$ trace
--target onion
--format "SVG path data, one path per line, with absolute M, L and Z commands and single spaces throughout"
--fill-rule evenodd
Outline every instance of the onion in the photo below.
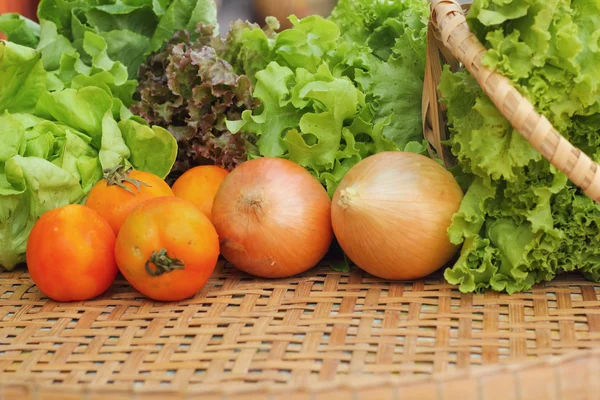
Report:
M 433 160 L 418 154 L 403 152 L 382 152 L 364 159 L 351 168 L 344 177 L 337 188 L 332 201 L 332 222 L 336 238 L 347 256 L 360 268 L 377 277 L 392 280 L 405 280 L 421 278 L 435 271 L 448 262 L 457 251 L 457 247 L 450 242 L 447 231 L 454 213 L 458 210 L 464 193 L 451 174 Z
M 331 202 L 324 188 L 309 172 L 299 165 L 289 160 L 267 157 L 244 162 L 230 173 L 222 183 L 216 195 L 212 209 L 213 223 L 220 237 L 222 255 L 234 266 L 250 274 L 267 278 L 289 277 L 305 271 L 316 265 L 326 254 L 334 237 L 331 222 Z

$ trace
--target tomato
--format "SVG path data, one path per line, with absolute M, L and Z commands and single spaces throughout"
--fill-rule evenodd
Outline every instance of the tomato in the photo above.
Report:
M 167 183 L 162 179 L 154 174 L 142 171 L 129 169 L 122 166 L 119 166 L 107 173 L 104 178 L 93 187 L 87 197 L 85 205 L 97 211 L 101 216 L 107 220 L 116 235 L 117 235 L 126 218 L 135 207 L 148 199 L 167 196 L 173 196 L 173 192 Z
M 177 301 L 191 297 L 204 286 L 215 268 L 219 255 L 219 240 L 215 229 L 208 218 L 189 201 L 175 197 L 164 197 L 149 200 L 141 204 L 128 216 L 117 237 L 115 252 L 118 268 L 131 285 L 144 295 L 152 299 L 162 301 Z
M 210 165 L 195 167 L 187 171 L 176 180 L 172 187 L 173 192 L 175 196 L 188 200 L 195 204 L 210 220 L 211 218 L 211 211 L 214 199 L 221 184 L 230 172 L 222 167 Z
M 46 212 L 35 224 L 28 238 L 26 253 L 26 260 L 30 276 L 41 292 L 53 300 L 62 302 L 86 300 L 96 297 L 106 291 L 114 280 L 118 272 L 114 254 L 116 237 L 109 224 L 95 211 L 82 205 L 72 204 Z

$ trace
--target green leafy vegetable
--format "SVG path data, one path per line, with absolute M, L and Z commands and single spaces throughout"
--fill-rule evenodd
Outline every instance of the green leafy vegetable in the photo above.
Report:
M 88 59 L 84 53 L 81 44 L 88 32 L 102 37 L 106 43 L 106 54 L 110 59 L 120 63 L 126 67 L 130 79 L 135 79 L 139 67 L 150 53 L 159 49 L 177 31 L 184 28 L 193 29 L 199 21 L 217 27 L 215 0 L 148 0 L 141 1 L 113 0 L 108 2 L 93 0 L 41 0 L 38 9 L 38 16 L 43 21 L 52 22 L 57 28 L 57 33 L 74 46 L 88 65 Z
M 600 249 L 596 244 L 600 237 L 600 207 L 586 196 L 545 160 L 508 123 L 467 72 L 451 73 L 446 67 L 440 87 L 452 132 L 450 142 L 462 172 L 471 176 L 471 183 L 460 209 L 453 219 L 449 234 L 452 242 L 463 245 L 459 261 L 445 272 L 449 283 L 458 284 L 463 293 L 490 289 L 512 293 L 528 289 L 536 282 L 547 281 L 564 272 L 578 270 L 597 282 L 600 278 Z M 468 23 L 488 49 L 484 56 L 484 63 L 507 77 L 562 134 L 596 160 L 600 160 L 598 148 L 600 144 L 600 72 L 597 67 L 600 57 L 600 49 L 597 45 L 596 27 L 600 20 L 600 1 L 558 0 L 550 3 L 540 0 L 475 0 L 468 16 Z
M 90 83 L 85 80 L 94 76 L 77 75 L 71 83 L 71 88 L 49 91 L 47 85 L 49 73 L 43 68 L 44 56 L 41 52 L 9 42 L 0 42 L 0 72 L 11 79 L 0 82 L 0 185 L 0 266 L 9 269 L 24 261 L 25 247 L 30 230 L 37 219 L 48 210 L 71 203 L 82 201 L 93 185 L 101 179 L 103 170 L 123 163 L 165 177 L 170 170 L 176 155 L 176 143 L 170 134 L 159 127 L 150 127 L 134 118 L 124 118 L 118 122 L 114 115 L 115 105 L 124 106 L 120 99 L 112 96 L 110 83 L 126 81 L 126 75 L 119 78 L 105 70 L 105 88 L 98 82 Z M 100 40 L 99 50 L 88 49 L 97 63 L 113 71 L 118 71 L 118 64 L 104 58 Z
M 15 43 L 32 48 L 36 47 L 39 41 L 40 33 L 40 28 L 38 24 L 31 20 L 15 13 L 7 13 L 0 15 L 0 31 L 6 33 L 9 40 Z
M 217 7 L 213 0 L 174 0 L 166 10 L 159 23 L 151 39 L 149 50 L 145 55 L 158 50 L 162 47 L 164 43 L 171 39 L 175 32 L 184 29 L 193 33 L 198 23 L 213 26 L 218 34 L 217 11 Z
M 55 208 L 79 201 L 85 194 L 76 178 L 67 171 L 42 158 L 15 155 L 3 163 L 0 164 L 0 264 L 9 270 L 19 263 L 24 261 L 27 239 L 35 221 L 46 212 Z
M 2 76 L 0 83 L 0 111 L 6 110 L 10 112 L 24 112 L 31 111 L 36 105 L 37 100 L 41 94 L 45 92 L 46 88 L 45 77 L 41 56 L 33 50 L 22 46 L 11 45 L 4 42 L 0 42 L 0 76 Z
M 384 125 L 383 133 L 384 137 L 395 142 L 401 150 L 411 141 L 422 142 L 423 136 L 422 130 L 421 103 L 425 62 L 427 21 L 429 16 L 429 7 L 426 1 L 416 0 L 408 0 L 389 2 L 369 0 L 340 0 L 332 13 L 331 20 L 338 24 L 348 47 L 348 64 L 355 68 L 347 72 L 357 80 L 360 89 L 367 95 L 366 99 L 374 115 L 374 122 L 379 123 L 391 119 L 389 124 Z
M 302 165 L 323 183 L 331 196 L 345 172 L 363 158 L 377 152 L 390 150 L 425 151 L 421 122 L 421 95 L 423 83 L 426 27 L 429 10 L 424 0 L 408 0 L 384 3 L 376 0 L 341 0 L 330 18 L 313 15 L 300 20 L 293 15 L 289 17 L 293 27 L 278 33 L 279 23 L 275 18 L 267 18 L 265 27 L 238 21 L 233 23 L 225 39 L 216 38 L 209 25 L 201 22 L 193 33 L 187 21 L 178 23 L 188 29 L 175 34 L 168 44 L 150 56 L 140 70 L 140 102 L 130 109 L 134 113 L 169 130 L 179 141 L 179 156 L 171 179 L 193 166 L 203 163 L 215 163 L 231 169 L 247 159 L 263 156 L 287 158 Z
M 230 64 L 221 57 L 228 49 L 226 43 L 233 41 L 231 36 L 223 40 L 214 36 L 212 27 L 199 24 L 199 37 L 194 41 L 188 32 L 183 31 L 176 34 L 161 51 L 153 54 L 140 69 L 140 82 L 139 89 L 141 101 L 132 107 L 132 111 L 145 119 L 148 123 L 165 127 L 178 141 L 178 158 L 167 181 L 172 182 L 185 171 L 195 166 L 203 164 L 216 164 L 228 169 L 232 169 L 249 158 L 249 154 L 254 152 L 255 137 L 244 133 L 233 134 L 225 124 L 226 119 L 240 120 L 242 111 L 255 107 L 257 103 L 252 97 L 252 86 L 247 75 L 237 75 Z
M 103 39 L 104 57 L 119 63 L 124 66 L 129 79 L 135 79 L 140 65 L 149 54 L 159 49 L 177 31 L 183 28 L 192 29 L 200 22 L 214 26 L 218 32 L 216 13 L 217 8 L 214 0 L 144 0 L 140 1 L 122 0 L 99 1 L 95 0 L 41 0 L 37 14 L 40 19 L 40 25 L 17 14 L 5 14 L 0 17 L 0 32 L 5 32 L 12 42 L 40 50 L 44 50 L 44 64 L 47 70 L 52 71 L 58 70 L 62 59 L 66 64 L 72 64 L 78 59 L 78 73 L 85 66 L 91 66 L 91 55 L 85 45 L 86 36 L 91 33 Z M 97 64 L 101 68 L 106 71 L 105 64 Z
M 380 151 L 392 150 L 423 151 L 423 136 L 421 124 L 421 97 L 423 82 L 428 6 L 422 1 L 381 2 L 370 0 L 341 0 L 328 20 L 315 15 L 299 20 L 291 15 L 292 28 L 275 35 L 276 21 L 270 20 L 266 30 L 250 26 L 233 36 L 241 43 L 239 53 L 229 58 L 233 65 L 253 77 L 254 97 L 260 100 L 262 106 L 242 112 L 242 121 L 228 120 L 228 126 L 234 133 L 243 130 L 257 134 L 259 155 L 287 158 L 304 166 L 325 185 L 331 196 L 347 170 L 363 158 Z

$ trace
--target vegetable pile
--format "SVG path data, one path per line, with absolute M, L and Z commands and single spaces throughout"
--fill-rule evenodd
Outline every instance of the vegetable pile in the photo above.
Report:
M 308 270 L 327 254 L 334 238 L 331 198 L 349 200 L 340 190 L 356 190 L 355 204 L 362 210 L 385 208 L 392 217 L 383 222 L 375 211 L 347 217 L 359 224 L 376 224 L 375 240 L 359 240 L 367 249 L 348 251 L 351 257 L 364 252 L 390 256 L 417 242 L 388 240 L 393 225 L 406 220 L 405 234 L 412 235 L 416 220 L 400 218 L 410 199 L 391 203 L 378 195 L 388 191 L 390 182 L 405 181 L 404 194 L 417 187 L 424 198 L 436 197 L 445 209 L 427 219 L 427 233 L 448 250 L 438 257 L 427 258 L 415 270 L 389 271 L 390 263 L 360 265 L 377 276 L 421 276 L 437 268 L 456 250 L 444 233 L 462 194 L 448 172 L 424 155 L 426 148 L 421 129 L 421 109 L 428 7 L 425 1 L 340 0 L 330 17 L 312 16 L 300 20 L 291 15 L 292 28 L 280 31 L 277 19 L 268 17 L 264 26 L 238 21 L 232 24 L 226 35 L 220 36 L 213 0 L 42 0 L 38 9 L 39 25 L 16 14 L 0 16 L 0 30 L 8 34 L 9 42 L 1 42 L 0 71 L 11 79 L 0 84 L 1 137 L 11 144 L 0 152 L 0 205 L 1 266 L 11 268 L 26 257 L 36 283 L 44 293 L 59 301 L 82 300 L 102 294 L 110 285 L 117 267 L 128 281 L 148 298 L 169 301 L 187 298 L 198 292 L 212 273 L 219 254 L 239 268 L 254 275 L 271 278 L 292 276 Z M 371 166 L 375 159 L 361 160 L 382 152 L 385 162 L 364 174 L 360 166 Z M 58 286 L 73 279 L 73 273 L 88 276 L 79 288 Z M 433 172 L 421 176 L 413 167 L 427 161 Z M 338 191 L 340 180 L 352 169 L 355 177 Z M 417 208 L 431 205 L 422 199 L 414 202 L 410 213 L 418 216 Z M 71 224 L 79 227 L 66 235 L 51 235 L 51 229 L 68 230 Z M 92 246 L 103 254 L 70 250 Z M 57 268 L 56 279 L 48 279 L 52 268 Z M 28 235 L 35 224 L 35 235 L 28 244 Z M 455 196 L 446 202 L 447 187 Z M 357 208 L 346 208 L 351 215 Z
M 349 168 L 367 156 L 386 150 L 405 150 L 420 153 L 425 151 L 421 125 L 421 98 L 424 69 L 426 24 L 429 10 L 426 2 L 419 0 L 384 2 L 368 0 L 341 0 L 330 17 L 312 16 L 299 20 L 291 15 L 292 28 L 277 33 L 278 21 L 271 17 L 264 28 L 239 21 L 233 25 L 224 39 L 215 39 L 209 27 L 200 25 L 195 33 L 200 37 L 193 41 L 179 31 L 169 44 L 151 56 L 141 69 L 140 83 L 141 101 L 131 109 L 151 123 L 165 127 L 177 138 L 180 148 L 178 162 L 173 172 L 175 177 L 189 167 L 212 162 L 230 170 L 247 159 L 259 157 L 282 157 L 302 165 L 325 186 L 331 197 L 340 180 Z
M 0 30 L 7 33 L 9 41 L 0 41 L 0 176 L 0 265 L 9 270 L 24 261 L 28 236 L 36 220 L 46 212 L 70 203 L 81 203 L 94 184 L 102 179 L 103 171 L 122 165 L 149 172 L 163 178 L 169 173 L 177 154 L 177 144 L 169 132 L 132 114 L 128 108 L 135 103 L 136 71 L 146 55 L 159 48 L 178 28 L 194 26 L 201 21 L 214 24 L 216 9 L 213 1 L 180 0 L 150 1 L 42 0 L 38 8 L 39 25 L 16 14 L 5 14 L 0 17 Z
M 552 280 L 559 273 L 577 270 L 593 281 L 600 281 L 600 206 L 587 197 L 544 159 L 508 123 L 467 72 L 452 73 L 445 69 L 440 87 L 451 127 L 451 145 L 465 179 L 470 182 L 459 212 L 454 217 L 449 233 L 454 243 L 463 245 L 459 261 L 444 274 L 449 282 L 460 286 L 461 291 L 468 292 L 489 289 L 511 293 L 528 289 L 536 282 Z M 507 77 L 562 134 L 596 161 L 600 161 L 600 77 L 597 27 L 600 20 L 600 2 L 584 0 L 560 0 L 549 3 L 542 0 L 475 0 L 468 15 L 469 26 L 489 50 L 484 56 L 484 63 Z
M 103 85 L 100 80 L 89 81 L 85 75 L 76 75 L 69 88 L 51 91 L 47 87 L 47 76 L 40 52 L 9 42 L 0 42 L 0 74 L 3 78 L 0 84 L 0 140 L 2 144 L 0 151 L 0 264 L 9 270 L 24 260 L 27 238 L 34 222 L 44 213 L 54 208 L 81 201 L 97 181 L 102 178 L 103 170 L 119 164 L 125 164 L 163 176 L 167 174 L 174 160 L 176 149 L 174 141 L 167 131 L 157 126 L 151 127 L 134 119 L 120 118 L 120 100 L 112 96 L 109 85 Z M 114 77 L 110 72 L 102 71 L 97 74 Z M 98 60 L 105 57 L 101 51 L 95 54 Z M 115 65 L 113 71 L 118 74 L 121 65 Z M 89 51 L 96 51 L 92 44 L 85 42 L 91 46 Z
M 236 20 L 226 33 L 219 32 L 213 0 L 41 0 L 38 25 L 14 13 L 0 16 L 0 27 L 11 39 L 0 46 L 0 266 L 10 269 L 28 257 L 34 270 L 48 271 L 46 254 L 56 249 L 65 264 L 73 260 L 101 281 L 94 290 L 65 292 L 44 281 L 46 271 L 34 276 L 57 299 L 82 299 L 105 290 L 117 267 L 140 292 L 156 300 L 178 300 L 192 296 L 205 284 L 220 254 L 243 271 L 266 278 L 288 277 L 306 271 L 324 257 L 335 238 L 347 257 L 369 273 L 387 279 L 416 279 L 443 267 L 461 248 L 457 262 L 445 271 L 445 278 L 464 292 L 494 290 L 515 293 L 566 271 L 580 270 L 587 278 L 600 281 L 600 208 L 515 132 L 467 72 L 444 70 L 440 87 L 451 130 L 450 145 L 458 163 L 453 175 L 427 156 L 421 125 L 421 105 L 429 8 L 425 0 L 340 0 L 330 16 L 289 17 L 293 27 L 281 31 L 277 19 L 268 17 L 264 26 Z M 574 144 L 600 162 L 600 49 L 595 28 L 600 20 L 600 2 L 579 0 L 475 0 L 467 20 L 487 49 L 484 64 L 502 73 Z M 86 254 L 69 255 L 69 246 L 92 246 L 85 233 L 102 232 L 106 270 Z M 44 245 L 43 239 L 52 226 L 67 227 L 86 216 L 96 222 Z M 29 246 L 28 237 L 33 226 L 39 226 Z

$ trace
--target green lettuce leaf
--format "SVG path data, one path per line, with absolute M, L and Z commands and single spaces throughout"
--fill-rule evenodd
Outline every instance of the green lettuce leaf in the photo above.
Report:
M 23 155 L 26 150 L 26 139 L 23 124 L 7 112 L 0 115 L 0 142 L 2 145 L 0 148 L 0 163 L 5 162 L 16 155 Z
M 0 32 L 4 32 L 10 41 L 17 44 L 32 48 L 36 47 L 40 39 L 40 26 L 35 22 L 27 18 L 16 13 L 6 13 L 1 15 L 0 16 Z
M 14 44 L 11 42 L 0 41 L 0 75 L 2 78 L 0 81 L 0 112 L 8 111 L 12 113 L 21 112 L 28 112 L 35 108 L 38 99 L 46 90 L 46 83 L 44 70 L 40 54 L 29 48 Z
M 98 152 L 94 148 L 90 146 L 90 140 L 84 135 L 78 133 L 67 127 L 64 132 L 65 137 L 60 137 L 56 139 L 56 149 L 51 161 L 62 169 L 68 172 L 72 175 L 81 183 L 81 187 L 84 193 L 88 193 L 91 189 L 102 177 L 102 167 L 100 163 Z
M 507 122 L 467 72 L 451 73 L 447 67 L 443 72 L 440 87 L 451 131 L 450 144 L 463 176 L 470 176 L 470 186 L 449 230 L 451 241 L 462 244 L 461 255 L 456 263 L 445 271 L 445 278 L 465 292 L 492 290 L 513 293 L 529 289 L 535 283 L 552 280 L 555 276 L 568 271 L 581 271 L 588 279 L 600 280 L 600 248 L 594 245 L 600 237 L 600 206 L 587 197 L 562 174 L 538 154 Z M 532 102 L 538 112 L 543 113 L 563 135 L 596 160 L 600 160 L 600 74 L 597 68 L 600 55 L 596 25 L 600 22 L 600 1 L 568 0 L 475 0 L 468 16 L 468 22 L 488 50 L 483 57 L 484 63 L 509 78 L 518 90 Z
M 84 48 L 83 43 L 85 36 L 91 33 L 102 37 L 106 43 L 106 54 L 112 60 L 125 66 L 129 79 L 136 78 L 139 67 L 150 53 L 159 50 L 178 29 L 186 29 L 193 32 L 199 22 L 213 25 L 218 28 L 216 13 L 216 3 L 212 0 L 112 0 L 108 1 L 92 0 L 41 0 L 38 9 L 38 16 L 42 23 L 49 22 L 55 25 L 60 42 L 68 41 L 75 48 L 86 65 L 90 66 L 91 60 Z M 54 58 L 60 59 L 62 53 L 54 52 Z M 22 40 L 26 40 L 25 36 L 21 34 Z
M 214 0 L 174 0 L 165 11 L 150 41 L 149 50 L 146 54 L 159 50 L 165 42 L 166 42 L 172 37 L 174 33 L 182 29 L 188 30 L 190 32 L 194 31 L 198 23 L 215 26 L 215 33 L 218 33 L 217 12 L 217 8 Z
M 384 121 L 391 117 L 390 123 L 385 125 L 383 133 L 386 138 L 395 142 L 401 150 L 411 141 L 423 141 L 421 107 L 425 61 L 427 24 L 429 13 L 427 2 L 419 0 L 384 2 L 369 0 L 340 0 L 332 12 L 330 19 L 341 27 L 343 39 L 349 48 L 348 54 L 343 57 L 338 68 L 345 74 L 356 79 L 360 89 L 366 94 L 366 101 L 372 110 L 375 123 Z
M 170 132 L 158 126 L 154 126 L 150 127 L 139 123 L 133 120 L 125 120 L 118 123 L 122 133 L 124 142 L 130 150 L 131 154 L 128 160 L 136 169 L 150 172 L 160 177 L 165 178 L 170 172 L 178 150 L 177 143 Z
M 350 151 L 354 148 L 355 137 L 345 124 L 348 120 L 352 121 L 365 106 L 364 96 L 348 78 L 335 78 L 326 64 L 321 64 L 314 74 L 303 68 L 299 68 L 294 71 L 288 67 L 273 62 L 256 75 L 257 83 L 253 95 L 261 101 L 261 112 L 253 114 L 251 110 L 247 110 L 242 113 L 242 120 L 246 123 L 228 122 L 229 128 L 234 132 L 242 129 L 256 134 L 259 138 L 257 144 L 260 154 L 269 157 L 285 157 L 305 167 L 332 191 L 337 181 L 343 159 L 350 159 L 356 162 L 361 159 L 358 150 Z M 331 174 L 335 169 L 338 174 Z M 360 135 L 365 132 L 356 132 Z
M 16 265 L 25 261 L 25 254 L 27 239 L 36 220 L 46 212 L 52 209 L 82 200 L 84 193 L 78 181 L 72 174 L 44 159 L 35 157 L 24 157 L 16 155 L 4 163 L 0 163 L 0 192 L 0 257 L 0 264 L 6 268 L 11 269 Z
M 66 89 L 58 92 L 46 93 L 41 97 L 38 106 L 38 113 L 45 115 L 54 120 L 59 121 L 87 134 L 92 138 L 92 144 L 98 149 L 101 145 L 103 131 L 102 126 L 102 122 L 106 112 L 112 109 L 112 98 L 104 91 L 95 87 L 85 87 L 79 90 L 71 89 Z

